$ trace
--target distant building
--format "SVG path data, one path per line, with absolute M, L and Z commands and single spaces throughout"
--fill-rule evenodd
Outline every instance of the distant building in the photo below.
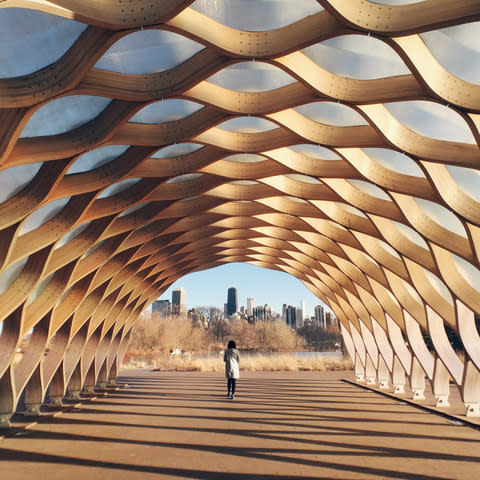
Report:
M 293 306 L 289 305 L 287 305 L 285 310 L 286 322 L 287 326 L 295 330 L 297 327 L 297 321 L 296 316 L 297 312 L 297 308 Z
M 286 322 L 286 315 L 287 305 L 285 304 L 284 303 L 282 307 L 281 320 L 284 322 Z
M 304 310 L 301 308 L 303 307 L 296 307 L 296 328 L 302 328 L 304 323 Z
M 185 291 L 181 288 L 172 291 L 172 313 L 178 315 L 179 315 L 185 312 L 186 300 L 186 296 Z
M 330 326 L 333 328 L 339 330 L 340 328 L 339 321 L 337 317 L 333 314 L 331 315 Z
M 312 317 L 304 319 L 304 327 L 310 327 L 310 326 L 315 324 L 315 317 Z
M 263 305 L 265 306 L 261 306 L 255 307 L 253 309 L 253 317 L 254 321 L 261 321 L 263 322 L 271 320 L 272 316 L 272 312 L 271 309 L 268 304 Z
M 251 317 L 252 315 L 253 317 L 253 310 L 255 306 L 255 303 L 254 298 L 247 297 L 247 316 Z
M 280 322 L 281 320 L 281 314 L 277 313 L 273 311 L 271 313 L 271 321 L 274 322 Z
M 154 314 L 158 319 L 158 317 L 166 319 L 171 313 L 171 305 L 170 300 L 166 299 L 164 300 L 157 300 L 152 303 L 152 314 Z
M 338 328 L 338 321 L 336 317 L 330 312 L 325 312 L 325 328 Z
M 314 317 L 315 325 L 320 328 L 326 328 L 325 315 L 325 311 L 323 307 L 324 306 L 318 305 L 314 307 L 314 312 L 315 316 Z
M 304 300 L 301 300 L 300 306 L 301 310 L 301 316 L 299 320 L 297 317 L 297 328 L 301 328 L 303 326 L 305 318 L 307 318 L 306 311 L 305 303 Z
M 191 319 L 193 323 L 197 323 L 203 325 L 207 324 L 206 323 L 206 319 L 204 314 L 203 314 L 195 308 L 190 309 L 187 314 L 189 319 Z
M 231 287 L 228 289 L 227 298 L 227 316 L 228 316 L 232 315 L 238 311 L 238 303 L 237 290 L 235 287 Z

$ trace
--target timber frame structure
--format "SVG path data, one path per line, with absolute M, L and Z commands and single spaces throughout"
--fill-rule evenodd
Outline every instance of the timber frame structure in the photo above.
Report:
M 132 328 L 140 313 L 182 275 L 231 262 L 244 262 L 293 274 L 335 312 L 358 379 L 400 392 L 408 379 L 415 398 L 422 398 L 426 380 L 430 381 L 439 406 L 447 406 L 450 380 L 459 386 L 468 415 L 480 415 L 480 340 L 477 317 L 480 312 L 480 54 L 478 46 L 480 2 L 441 0 L 297 0 L 293 9 L 288 0 L 248 1 L 226 1 L 190 0 L 2 0 L 0 8 L 0 424 L 5 427 L 23 394 L 27 414 L 37 414 L 43 402 L 60 405 L 63 399 L 113 383 Z M 464 346 L 460 357 L 450 342 L 452 336 Z

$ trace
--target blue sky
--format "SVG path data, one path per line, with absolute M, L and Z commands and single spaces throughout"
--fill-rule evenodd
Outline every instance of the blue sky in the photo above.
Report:
M 186 292 L 186 300 L 187 308 L 202 306 L 217 306 L 223 310 L 223 306 L 226 301 L 228 288 L 232 286 L 237 287 L 239 306 L 246 305 L 246 297 L 253 297 L 256 305 L 269 304 L 275 312 L 281 313 L 283 303 L 299 306 L 302 299 L 305 303 L 306 312 L 309 316 L 313 315 L 314 306 L 323 303 L 314 295 L 298 280 L 289 274 L 241 263 L 233 263 L 204 271 L 192 273 L 183 277 L 177 281 L 159 298 L 171 300 L 171 290 L 177 288 L 183 288 Z

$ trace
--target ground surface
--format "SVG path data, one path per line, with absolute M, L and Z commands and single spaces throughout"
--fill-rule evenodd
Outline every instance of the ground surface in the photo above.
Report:
M 226 398 L 225 379 L 219 373 L 166 373 L 135 370 L 124 372 L 120 380 L 129 383 L 126 387 L 83 403 L 55 417 L 48 415 L 30 429 L 10 434 L 0 440 L 0 480 L 21 479 L 212 479 L 255 480 L 300 479 L 476 479 L 480 478 L 480 431 L 450 421 L 439 416 L 339 381 L 342 377 L 351 378 L 351 372 L 293 372 L 289 373 L 245 372 L 239 381 L 237 397 L 232 401 Z

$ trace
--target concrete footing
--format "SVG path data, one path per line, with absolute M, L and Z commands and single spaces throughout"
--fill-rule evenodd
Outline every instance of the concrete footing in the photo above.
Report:
M 49 402 L 47 405 L 48 407 L 53 408 L 62 408 L 63 406 L 63 396 L 51 396 Z
M 397 394 L 404 394 L 405 392 L 405 388 L 404 384 L 396 384 L 398 385 L 394 385 L 394 393 Z
M 81 393 L 80 390 L 71 390 L 73 391 L 69 391 L 67 396 L 66 399 L 70 401 L 77 401 L 81 400 L 80 393 Z
M 464 414 L 468 417 L 480 417 L 480 404 L 478 403 L 473 403 L 471 404 L 467 404 L 466 407 L 466 414 Z
M 422 389 L 418 389 L 413 391 L 412 399 L 417 400 L 425 400 L 424 390 Z
M 0 430 L 10 428 L 11 424 L 10 422 L 11 414 L 0 414 Z
M 41 404 L 28 404 L 30 405 L 26 405 L 26 409 L 23 416 L 32 417 L 40 416 L 40 412 Z
M 448 395 L 437 395 L 435 396 L 436 400 L 436 407 L 450 407 L 450 405 L 448 399 Z

